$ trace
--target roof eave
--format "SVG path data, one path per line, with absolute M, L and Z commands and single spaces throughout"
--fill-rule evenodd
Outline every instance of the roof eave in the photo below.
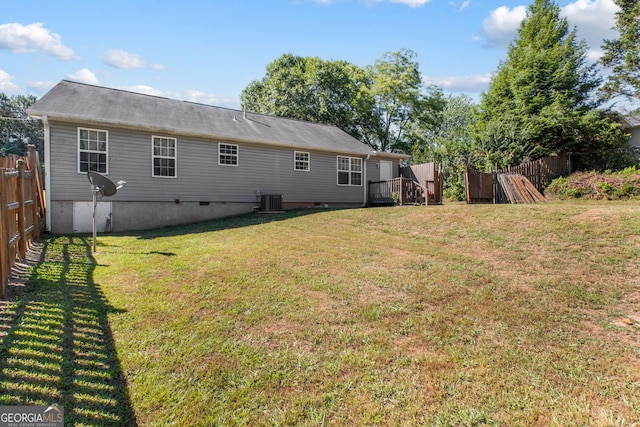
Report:
M 285 143 L 278 141 L 260 140 L 248 138 L 240 138 L 227 135 L 215 134 L 196 132 L 176 128 L 138 125 L 123 122 L 89 119 L 82 117 L 47 113 L 42 111 L 27 110 L 27 113 L 32 117 L 40 119 L 45 115 L 49 121 L 54 121 L 66 123 L 82 123 L 86 125 L 97 126 L 109 126 L 131 130 L 162 133 L 226 141 L 229 142 L 244 143 L 291 148 L 302 150 L 308 150 L 341 154 L 356 155 L 365 156 L 369 154 L 376 155 L 373 150 L 369 153 L 352 150 L 340 150 L 327 148 Z

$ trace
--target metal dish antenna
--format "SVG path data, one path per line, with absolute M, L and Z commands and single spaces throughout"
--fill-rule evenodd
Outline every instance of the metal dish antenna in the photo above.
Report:
M 96 236 L 97 232 L 96 223 L 96 212 L 98 196 L 103 197 L 107 196 L 107 197 L 115 195 L 117 191 L 126 185 L 125 181 L 121 180 L 116 183 L 114 183 L 108 178 L 94 171 L 90 171 L 86 174 L 92 186 L 93 204 L 93 235 L 92 233 L 93 241 L 93 252 L 96 252 Z

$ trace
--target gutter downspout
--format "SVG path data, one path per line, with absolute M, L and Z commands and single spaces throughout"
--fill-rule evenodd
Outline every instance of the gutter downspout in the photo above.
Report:
M 367 199 L 368 187 L 367 182 L 368 184 L 367 177 L 367 162 L 372 154 L 368 154 L 364 162 L 364 168 L 363 174 L 364 172 L 363 181 L 363 188 L 364 186 L 363 193 L 363 207 L 367 207 Z
M 43 115 L 41 119 L 43 123 L 44 131 L 44 176 L 43 178 L 45 182 L 45 203 L 46 213 L 45 218 L 46 224 L 45 228 L 50 232 L 52 228 L 51 219 L 51 191 L 50 168 L 50 127 L 47 115 Z

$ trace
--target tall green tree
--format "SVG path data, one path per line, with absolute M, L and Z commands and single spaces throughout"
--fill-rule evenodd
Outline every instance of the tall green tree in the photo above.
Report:
M 28 144 L 33 144 L 39 152 L 41 160 L 43 157 L 43 129 L 41 121 L 30 118 L 26 112 L 27 108 L 33 104 L 37 99 L 34 95 L 18 95 L 10 97 L 0 92 L 0 154 L 4 155 L 11 154 L 15 154 L 22 155 L 26 153 L 26 148 Z
M 428 128 L 421 132 L 423 138 L 416 138 L 412 151 L 412 159 L 413 163 L 435 162 L 441 165 L 444 178 L 444 197 L 451 200 L 464 200 L 465 195 L 464 180 L 465 167 L 475 155 L 473 138 L 470 130 L 472 123 L 473 112 L 475 105 L 471 98 L 465 95 L 454 96 L 450 95 L 443 99 L 444 104 L 438 115 L 438 121 L 431 124 Z
M 630 98 L 640 99 L 640 2 L 636 0 L 613 0 L 621 8 L 616 14 L 616 23 L 615 28 L 620 36 L 616 39 L 605 40 L 603 47 L 605 52 L 599 62 L 604 66 L 610 68 L 612 72 L 602 89 L 602 93 L 607 100 L 620 95 Z
M 477 149 L 483 159 L 479 163 L 487 169 L 493 165 L 504 166 L 557 153 L 564 150 L 581 152 L 618 146 L 624 142 L 624 135 L 619 125 L 604 111 L 596 110 L 599 104 L 596 93 L 601 81 L 595 65 L 588 65 L 586 42 L 576 40 L 576 29 L 570 30 L 566 19 L 561 17 L 559 6 L 551 0 L 535 0 L 529 8 L 516 37 L 508 49 L 507 59 L 501 63 L 493 78 L 488 92 L 484 93 L 476 115 L 474 128 Z
M 361 137 L 357 123 L 357 108 L 359 101 L 361 88 L 367 85 L 365 71 L 345 61 L 326 61 L 316 57 L 304 57 L 286 54 L 278 58 L 268 65 L 266 75 L 260 80 L 253 81 L 242 91 L 241 102 L 251 111 L 302 120 L 336 125 L 356 138 Z
M 361 141 L 380 151 L 410 151 L 415 134 L 409 131 L 416 122 L 428 122 L 436 112 L 442 93 L 433 88 L 425 88 L 421 80 L 415 53 L 409 50 L 402 50 L 385 54 L 371 66 L 361 68 L 344 61 L 326 61 L 316 58 L 285 54 L 268 65 L 266 74 L 262 79 L 251 82 L 242 92 L 241 100 L 251 111 L 309 121 L 334 124 Z
M 412 143 L 408 130 L 414 120 L 418 117 L 429 96 L 424 93 L 415 51 L 404 49 L 397 52 L 386 52 L 381 59 L 376 60 L 373 66 L 368 67 L 371 84 L 368 88 L 369 95 L 373 102 L 372 109 L 374 122 L 367 128 L 362 130 L 364 141 L 373 147 L 381 151 L 400 151 L 407 152 L 411 149 Z

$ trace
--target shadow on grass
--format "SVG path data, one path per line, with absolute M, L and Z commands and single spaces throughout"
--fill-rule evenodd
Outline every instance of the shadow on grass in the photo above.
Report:
M 134 235 L 141 239 L 152 239 L 158 237 L 166 237 L 201 233 L 245 227 L 287 220 L 293 218 L 335 210 L 341 210 L 337 208 L 324 208 L 318 209 L 303 208 L 282 212 L 283 213 L 263 214 L 252 213 L 186 225 L 167 227 L 134 233 L 115 233 L 121 235 Z
M 65 425 L 110 426 L 137 426 L 130 401 L 127 385 L 119 363 L 107 315 L 118 311 L 108 304 L 99 286 L 93 282 L 93 273 L 96 263 L 91 254 L 89 241 L 86 237 L 50 237 L 29 254 L 31 267 L 22 271 L 28 283 L 21 290 L 11 289 L 16 300 L 2 303 L 0 315 L 0 405 L 42 405 L 63 404 L 65 413 Z

